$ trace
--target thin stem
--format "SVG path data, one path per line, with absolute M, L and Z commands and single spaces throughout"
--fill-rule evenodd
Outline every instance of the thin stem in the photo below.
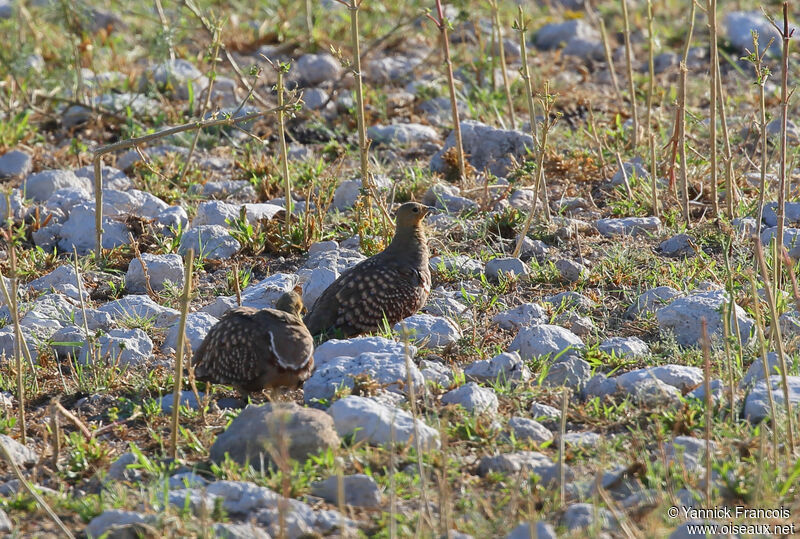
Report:
M 632 57 L 632 50 L 630 40 L 630 26 L 627 5 L 627 0 L 621 0 L 624 23 L 624 37 L 626 65 L 631 112 L 633 133 L 632 140 L 632 147 L 635 151 L 638 146 L 638 136 L 639 126 L 637 109 L 636 104 L 636 96 L 633 76 Z
M 176 459 L 177 455 L 180 402 L 182 393 L 183 364 L 185 349 L 185 333 L 187 316 L 192 284 L 192 273 L 194 257 L 194 250 L 190 247 L 185 256 L 185 271 L 184 275 L 185 281 L 182 295 L 180 299 L 181 311 L 177 336 L 177 348 L 175 358 L 174 389 L 173 395 L 171 425 L 171 433 L 170 454 L 171 458 Z
M 285 134 L 285 119 L 283 110 L 278 112 L 278 124 L 279 146 L 281 154 L 281 163 L 284 182 L 285 210 L 286 208 L 285 224 L 287 233 L 290 233 L 292 210 L 293 212 L 293 204 L 290 172 L 289 174 L 288 153 Z M 284 64 L 279 63 L 277 71 L 277 84 L 278 106 L 283 108 L 285 99 L 284 92 Z
M 531 83 L 529 66 L 527 59 L 526 37 L 527 25 L 524 18 L 523 8 L 520 4 L 518 7 L 519 18 L 516 25 L 516 28 L 519 34 L 520 47 L 521 51 L 521 60 L 522 64 L 520 71 L 524 86 L 528 106 L 530 129 L 535 144 L 538 144 L 538 133 L 537 124 L 535 118 L 535 108 Z
M 434 19 L 440 32 L 440 40 L 444 56 L 445 67 L 448 78 L 448 82 L 454 133 L 460 178 L 463 183 L 466 179 L 466 167 L 462 139 L 455 87 L 455 82 L 449 45 L 448 30 L 449 21 L 447 21 L 444 15 L 441 0 L 436 0 L 436 5 L 438 20 Z
M 779 188 L 777 208 L 778 224 L 776 239 L 777 248 L 780 249 L 783 245 L 785 210 L 786 189 L 787 185 L 786 179 L 787 147 L 787 124 L 789 95 L 788 84 L 790 37 L 788 14 L 788 2 L 783 2 L 783 28 L 781 35 L 783 44 L 782 51 L 781 86 L 780 150 Z M 776 256 L 774 263 L 774 284 L 778 289 L 782 280 L 782 257 Z
M 506 97 L 508 111 L 511 127 L 514 131 L 516 128 L 516 121 L 513 102 L 511 94 L 510 85 L 507 72 L 507 67 L 505 57 L 505 52 L 499 13 L 498 5 L 496 0 L 489 2 L 492 9 L 493 21 L 494 26 L 496 27 L 499 53 L 500 64 Z
M 719 214 L 718 192 L 717 179 L 717 110 L 714 105 L 717 100 L 717 87 L 716 83 L 718 58 L 717 37 L 716 4 L 717 0 L 707 0 L 707 14 L 709 22 L 710 69 L 709 88 L 711 106 L 709 111 L 710 117 L 709 135 L 710 143 L 710 176 L 712 207 L 715 215 Z
M 688 177 L 686 154 L 686 135 L 685 130 L 686 120 L 685 116 L 686 96 L 687 69 L 685 63 L 681 62 L 680 67 L 679 89 L 678 102 L 678 113 L 677 117 L 678 125 L 678 150 L 680 155 L 681 165 L 681 193 L 682 213 L 687 230 L 691 226 L 689 208 Z

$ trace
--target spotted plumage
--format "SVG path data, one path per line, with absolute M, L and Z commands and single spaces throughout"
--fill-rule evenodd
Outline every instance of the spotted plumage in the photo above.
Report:
M 347 270 L 322 293 L 305 319 L 306 324 L 312 335 L 319 335 L 349 337 L 378 330 L 383 325 L 384 319 L 391 325 L 417 312 L 426 302 L 431 289 L 431 278 L 428 262 L 428 250 L 422 222 L 430 208 L 414 202 L 407 202 L 398 209 L 396 217 L 396 230 L 393 240 L 385 250 Z
M 235 386 L 240 391 L 247 394 L 265 389 L 284 387 L 297 387 L 309 377 L 313 369 L 313 340 L 300 315 L 303 306 L 300 296 L 293 291 L 283 295 L 278 301 L 275 309 L 255 309 L 243 306 L 228 311 L 218 323 L 213 326 L 194 356 L 195 375 L 198 380 Z

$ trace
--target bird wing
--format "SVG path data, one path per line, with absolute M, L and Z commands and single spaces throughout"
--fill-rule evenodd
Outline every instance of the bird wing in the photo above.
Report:
M 430 288 L 430 280 L 425 278 L 420 272 L 412 267 L 377 257 L 373 257 L 361 263 L 343 274 L 327 289 L 316 303 L 309 319 L 309 328 L 312 333 L 338 328 L 349 334 L 373 331 L 379 328 L 384 317 L 392 324 L 414 313 L 427 296 Z
M 228 311 L 219 322 L 213 326 L 196 352 L 194 362 L 197 379 L 212 381 L 219 383 L 237 384 L 255 378 L 261 358 L 265 353 L 264 341 L 268 336 L 256 319 L 257 309 L 241 307 Z
M 267 322 L 264 326 L 269 337 L 267 345 L 276 359 L 279 366 L 286 369 L 295 370 L 303 369 L 312 361 L 313 353 L 313 338 L 303 323 L 294 315 L 270 309 L 261 311 L 260 316 L 264 317 Z

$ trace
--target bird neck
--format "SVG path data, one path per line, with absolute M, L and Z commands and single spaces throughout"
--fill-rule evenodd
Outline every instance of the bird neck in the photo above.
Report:
M 408 257 L 420 257 L 420 260 L 413 260 L 413 262 L 426 263 L 428 257 L 427 240 L 422 226 L 417 225 L 409 227 L 398 227 L 390 245 L 386 248 L 385 252 L 395 253 L 399 256 Z

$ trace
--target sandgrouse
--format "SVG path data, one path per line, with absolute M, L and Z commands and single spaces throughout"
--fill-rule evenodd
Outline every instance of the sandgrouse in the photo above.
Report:
M 256 309 L 248 307 L 239 307 L 229 311 L 212 327 L 194 356 L 195 375 L 198 380 L 234 386 L 246 396 L 252 392 L 283 387 L 299 387 L 310 375 L 314 367 L 313 352 L 313 340 L 301 317 L 303 306 L 301 297 L 296 292 L 287 292 L 278 299 L 275 309 Z
M 428 265 L 429 254 L 422 222 L 430 207 L 414 202 L 407 202 L 398 209 L 396 215 L 396 228 L 394 238 L 386 249 L 351 268 L 346 271 L 327 288 L 317 300 L 305 319 L 306 325 L 313 336 L 322 335 L 328 337 L 350 337 L 378 330 L 386 320 L 390 326 L 415 313 L 425 304 L 431 289 L 431 277 Z

